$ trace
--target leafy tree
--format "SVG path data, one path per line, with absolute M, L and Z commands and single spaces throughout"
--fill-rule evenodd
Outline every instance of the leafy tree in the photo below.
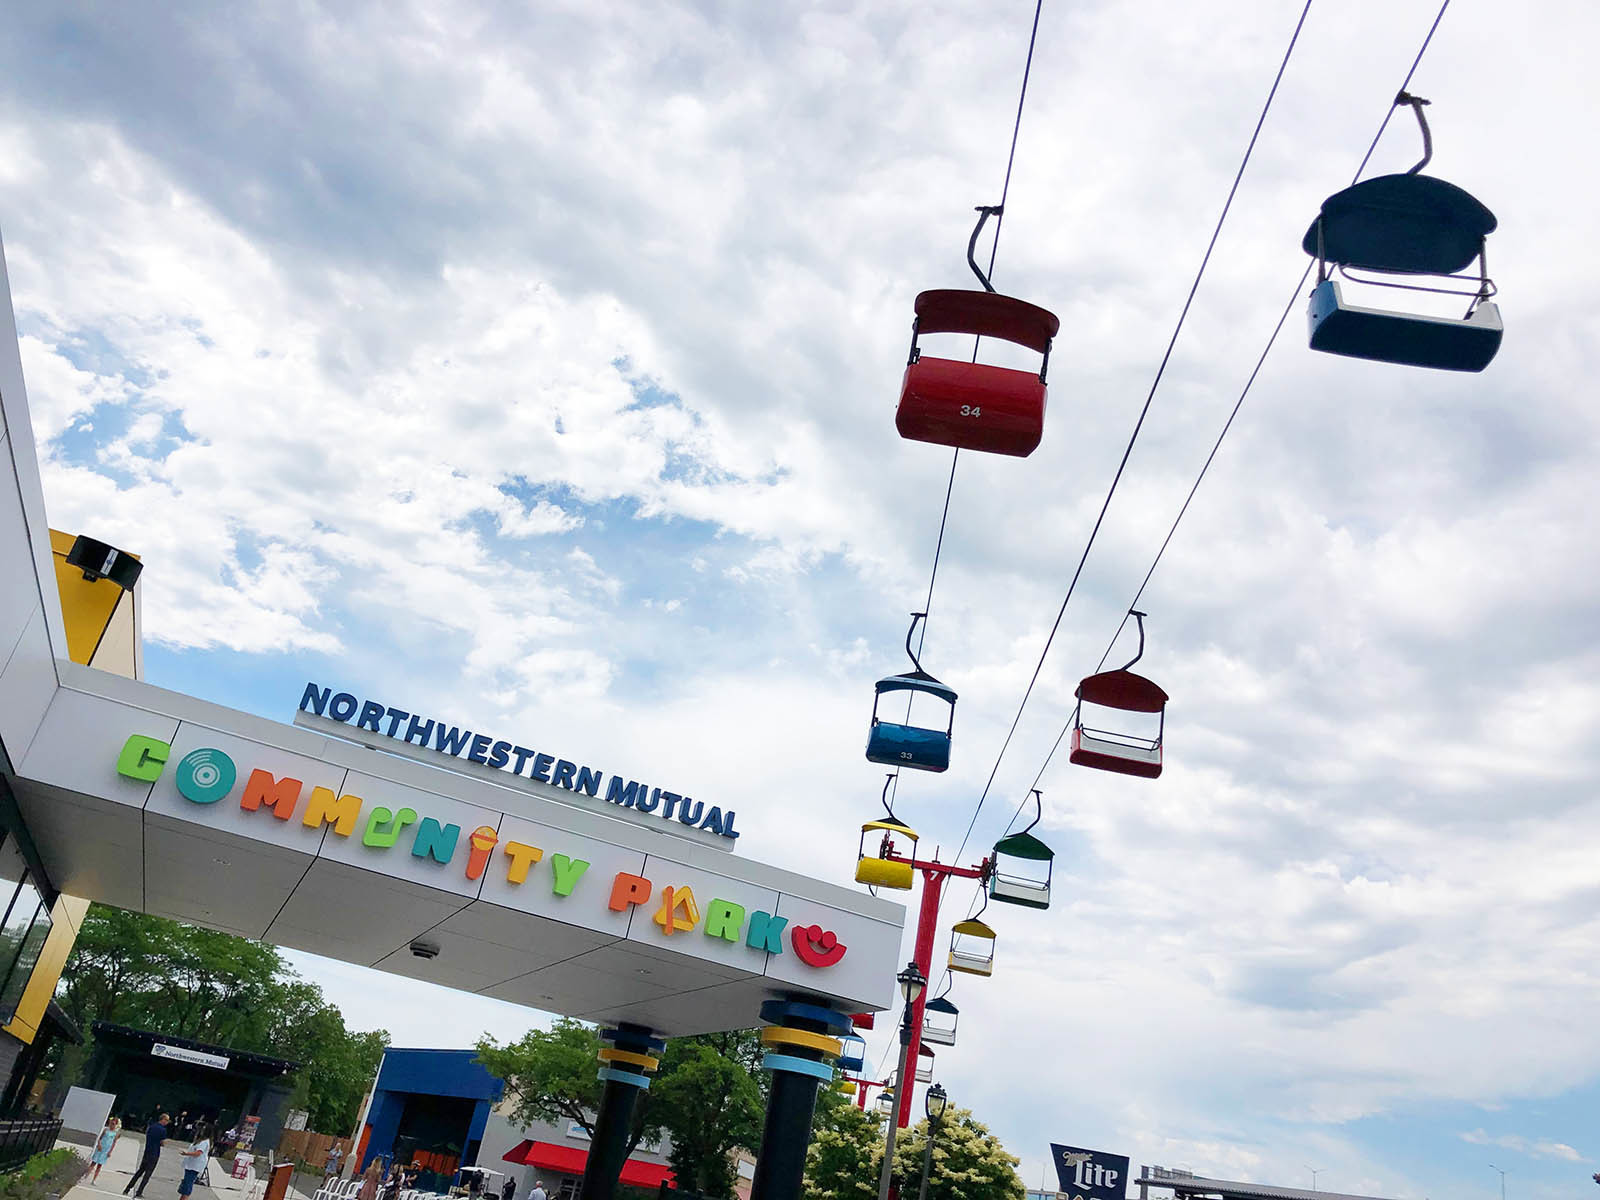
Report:
M 101 1020 L 290 1059 L 302 1063 L 294 1103 L 309 1110 L 312 1129 L 342 1133 L 350 1127 L 389 1037 L 385 1031 L 357 1033 L 348 1030 L 338 1008 L 328 1003 L 318 987 L 293 975 L 275 948 L 258 942 L 165 919 L 92 904 L 63 975 L 58 999 L 86 1034 L 94 1021 Z M 55 1069 L 63 1078 L 76 1079 L 88 1052 L 88 1046 L 67 1048 Z
M 680 1187 L 713 1196 L 732 1196 L 735 1175 L 728 1156 L 736 1146 L 754 1147 L 758 1139 L 764 1106 L 763 1081 L 759 1076 L 760 1044 L 756 1034 L 744 1031 L 679 1038 L 669 1042 L 651 1087 L 637 1100 L 628 1145 L 630 1155 L 641 1141 L 666 1133 L 672 1141 L 669 1159 Z M 486 1035 L 478 1044 L 478 1062 L 505 1081 L 511 1119 L 521 1122 L 574 1120 L 591 1134 L 603 1087 L 596 1078 L 601 1040 L 593 1026 L 563 1017 L 547 1030 L 531 1030 L 518 1041 L 502 1045 Z
M 859 1110 L 848 1097 L 825 1088 L 820 1095 L 804 1177 L 804 1200 L 872 1200 L 876 1196 L 883 1151 L 884 1128 L 875 1114 Z
M 710 1197 L 732 1197 L 737 1175 L 729 1157 L 735 1148 L 757 1146 L 765 1108 L 758 1073 L 761 1050 L 758 1036 L 750 1030 L 673 1039 L 668 1045 L 657 1082 L 652 1087 L 650 1104 L 656 1118 L 671 1138 L 669 1158 L 678 1187 Z
M 1006 1151 L 998 1139 L 967 1110 L 951 1106 L 942 1120 L 933 1147 L 933 1157 L 927 1200 L 1024 1200 L 1025 1187 L 1016 1170 L 1019 1160 Z M 896 1145 L 895 1168 L 901 1182 L 901 1195 L 904 1200 L 908 1190 L 920 1187 L 923 1154 L 927 1143 L 929 1121 L 925 1119 L 899 1134 Z

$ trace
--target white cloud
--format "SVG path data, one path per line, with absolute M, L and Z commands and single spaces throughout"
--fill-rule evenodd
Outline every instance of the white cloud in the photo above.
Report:
M 1495 1146 L 1513 1150 L 1519 1153 L 1537 1157 L 1548 1157 L 1574 1162 L 1586 1161 L 1579 1152 L 1567 1144 L 1547 1139 L 1529 1139 L 1515 1135 L 1490 1136 L 1480 1128 L 1459 1135 L 1462 1140 L 1476 1145 Z

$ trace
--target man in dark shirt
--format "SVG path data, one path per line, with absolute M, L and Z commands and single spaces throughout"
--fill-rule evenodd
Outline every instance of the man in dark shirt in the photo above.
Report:
M 142 1197 L 145 1185 L 149 1182 L 152 1173 L 160 1158 L 162 1143 L 168 1135 L 169 1114 L 162 1113 L 159 1118 L 148 1126 L 145 1132 L 145 1146 L 143 1155 L 139 1166 L 130 1178 L 122 1194 L 126 1195 L 137 1185 L 137 1191 L 133 1192 L 135 1197 Z

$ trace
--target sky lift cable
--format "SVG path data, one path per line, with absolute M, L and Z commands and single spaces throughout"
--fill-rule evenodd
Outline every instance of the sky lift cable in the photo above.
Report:
M 995 223 L 987 276 L 991 279 L 995 268 L 1005 205 L 1012 176 L 1039 25 L 1044 0 L 1036 0 L 1028 47 L 999 205 L 994 213 Z M 953 453 L 927 593 L 923 607 L 924 613 L 931 617 L 932 603 L 960 451 L 957 447 Z M 928 626 L 926 615 L 919 634 L 917 656 L 921 655 Z M 900 770 L 895 768 L 891 804 L 897 795 Z M 907 696 L 906 720 L 908 724 L 914 699 L 914 694 Z M 976 363 L 980 338 L 975 338 L 972 362 Z
M 995 214 L 994 233 L 986 278 L 992 279 L 996 263 L 1000 236 L 1014 165 L 1044 0 L 1036 0 L 1030 31 L 1030 35 L 999 205 Z M 930 614 L 943 540 L 960 452 L 958 447 L 953 454 L 924 611 Z M 892 1036 L 873 1073 L 873 1078 L 880 1078 L 888 1058 L 897 1043 Z M 925 616 L 918 640 L 918 658 L 921 654 L 929 621 Z M 891 793 L 897 796 L 900 773 L 897 767 Z M 891 1028 L 898 1028 L 900 1010 L 897 1006 Z M 979 339 L 974 340 L 973 362 L 977 361 Z M 908 697 L 907 718 L 909 722 L 912 697 Z
M 1314 264 L 1308 264 L 1298 279 L 1286 304 L 1254 365 L 1197 476 L 1110 642 L 1101 656 L 1095 670 L 1103 669 L 1132 612 L 1138 605 L 1199 488 L 1207 474 L 1289 316 L 1297 305 Z M 1401 85 L 1399 95 L 1405 94 L 1452 0 L 1443 1 Z M 1352 185 L 1360 180 L 1395 112 L 1401 106 L 1398 100 L 1388 108 L 1352 179 Z M 1074 724 L 1078 708 L 1076 704 L 1034 778 L 1032 787 L 1037 788 L 1067 732 Z M 1025 806 L 1031 790 L 1017 806 L 1006 828 L 1008 834 Z
M 1304 4 L 1231 185 L 1224 204 L 1138 417 L 1037 663 L 956 854 L 958 859 L 967 844 L 1033 691 L 1085 565 L 1149 412 L 1243 177 L 1309 12 L 1313 0 L 1306 0 Z

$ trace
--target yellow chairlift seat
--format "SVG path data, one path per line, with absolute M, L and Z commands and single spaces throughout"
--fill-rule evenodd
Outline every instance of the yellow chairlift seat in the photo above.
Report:
M 987 977 L 992 975 L 996 934 L 987 924 L 977 919 L 968 919 L 953 925 L 948 964 L 948 970 Z
M 857 882 L 880 888 L 910 891 L 914 884 L 914 871 L 909 862 L 896 861 L 886 856 L 899 851 L 893 840 L 897 837 L 906 839 L 907 843 L 903 857 L 909 859 L 914 858 L 918 835 L 908 826 L 892 817 L 869 821 L 863 824 L 855 878 Z M 869 850 L 869 838 L 874 834 L 881 834 L 876 845 Z

